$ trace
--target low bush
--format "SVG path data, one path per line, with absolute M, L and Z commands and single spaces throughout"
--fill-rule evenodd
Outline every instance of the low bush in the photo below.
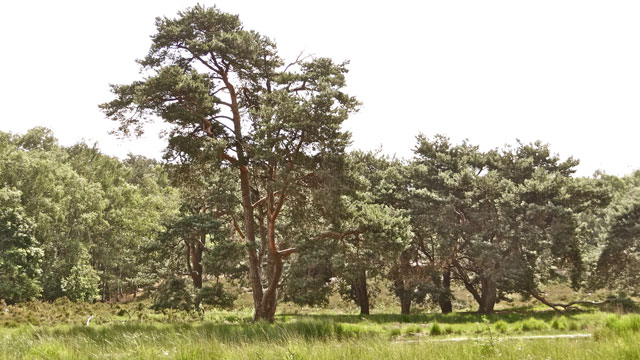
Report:
M 494 326 L 495 330 L 500 333 L 506 333 L 508 328 L 508 327 L 507 323 L 503 320 L 499 320 L 501 321 L 496 322 Z
M 548 328 L 547 324 L 542 320 L 536 319 L 532 317 L 530 317 L 530 318 L 522 322 L 522 330 L 526 332 L 526 331 L 530 331 L 543 330 Z
M 433 336 L 442 335 L 444 332 L 441 326 L 436 322 L 434 322 L 431 327 L 429 333 Z
M 552 328 L 558 330 L 566 330 L 569 328 L 569 324 L 567 319 L 563 316 L 559 317 L 556 317 L 552 320 L 551 325 Z

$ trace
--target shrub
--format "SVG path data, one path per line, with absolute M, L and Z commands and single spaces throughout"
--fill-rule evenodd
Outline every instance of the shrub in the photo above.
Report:
M 508 327 L 506 322 L 503 320 L 499 320 L 501 321 L 496 322 L 494 326 L 496 331 L 502 333 L 508 332 L 507 331 Z
M 568 320 L 563 316 L 559 317 L 556 317 L 552 320 L 551 325 L 552 328 L 558 330 L 565 330 L 569 327 Z
M 578 330 L 580 328 L 578 322 L 574 321 L 570 321 L 568 325 L 568 329 L 572 331 Z
M 405 330 L 405 333 L 410 334 L 422 333 L 422 329 L 420 326 L 416 325 L 410 325 L 412 326 L 408 326 Z
M 443 334 L 443 330 L 441 326 L 436 322 L 434 322 L 431 327 L 430 330 L 430 335 L 434 336 Z
M 522 329 L 523 331 L 527 331 L 542 330 L 547 328 L 547 324 L 544 321 L 536 319 L 532 317 L 522 322 Z
M 213 286 L 204 287 L 199 291 L 195 301 L 197 305 L 198 304 L 210 305 L 219 308 L 227 309 L 231 309 L 235 300 L 237 299 L 237 296 L 224 290 L 223 284 L 218 283 Z
M 73 301 L 90 301 L 98 298 L 99 292 L 98 284 L 99 282 L 99 277 L 94 269 L 89 263 L 87 258 L 82 258 L 78 263 L 71 268 L 69 275 L 61 279 L 61 288 L 64 296 Z
M 166 309 L 183 310 L 189 312 L 195 309 L 192 294 L 186 283 L 182 278 L 173 277 L 164 281 L 156 290 L 152 295 L 153 303 L 151 307 L 155 310 L 168 310 Z

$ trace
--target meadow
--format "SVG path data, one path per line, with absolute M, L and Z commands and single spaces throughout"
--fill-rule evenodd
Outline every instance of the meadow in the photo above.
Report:
M 424 313 L 407 315 L 378 313 L 362 317 L 344 310 L 302 309 L 289 312 L 284 308 L 273 324 L 263 322 L 251 323 L 251 310 L 220 311 L 211 309 L 200 314 L 179 312 L 156 313 L 149 310 L 144 301 L 119 304 L 97 303 L 74 303 L 63 299 L 52 303 L 33 302 L 7 307 L 0 317 L 0 359 L 386 359 L 603 359 L 640 359 L 640 314 L 617 314 L 587 309 L 564 313 L 529 307 L 504 310 L 486 317 L 470 312 L 459 312 L 445 315 Z M 87 326 L 87 318 L 94 316 Z

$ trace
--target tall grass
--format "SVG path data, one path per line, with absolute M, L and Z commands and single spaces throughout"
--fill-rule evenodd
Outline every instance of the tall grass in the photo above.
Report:
M 107 329 L 104 340 L 95 339 L 93 332 L 67 332 L 62 337 L 53 332 L 25 332 L 11 335 L 11 342 L 0 336 L 0 359 L 121 359 L 333 359 L 508 359 L 597 359 L 601 358 L 622 359 L 636 359 L 640 354 L 640 343 L 629 337 L 616 337 L 596 340 L 590 339 L 506 340 L 490 344 L 475 342 L 434 343 L 426 341 L 404 342 L 377 336 L 340 338 L 326 333 L 318 336 L 317 329 L 299 328 L 278 336 L 275 341 L 266 341 L 271 338 L 224 341 L 216 337 L 208 338 L 203 329 L 197 327 L 189 328 L 174 327 L 174 331 L 152 331 L 148 328 L 139 328 L 140 331 L 116 335 L 122 328 Z M 269 332 L 268 325 L 257 324 L 256 328 Z
M 280 315 L 275 324 L 262 323 L 250 324 L 250 312 L 207 312 L 202 320 L 183 319 L 171 322 L 161 315 L 148 314 L 146 319 L 139 320 L 137 316 L 117 315 L 121 309 L 100 307 L 104 310 L 104 321 L 84 326 L 75 321 L 51 326 L 36 326 L 23 323 L 11 328 L 0 327 L 0 359 L 142 359 L 245 359 L 377 359 L 381 358 L 410 359 L 433 358 L 437 359 L 520 358 L 586 359 L 597 358 L 640 358 L 640 346 L 636 340 L 640 334 L 640 315 L 613 316 L 602 313 L 567 313 L 560 317 L 550 312 L 526 312 L 496 314 L 484 318 L 476 314 L 466 313 L 443 315 L 427 314 L 405 315 L 380 315 L 365 316 L 336 314 Z M 519 336 L 524 332 L 532 334 L 558 334 L 573 331 L 597 331 L 594 339 L 514 340 L 510 336 Z M 445 339 L 453 334 L 465 336 L 476 340 L 466 342 L 446 343 L 432 342 Z M 486 342 L 489 332 L 499 333 L 497 341 Z M 46 316 L 56 316 L 54 311 Z

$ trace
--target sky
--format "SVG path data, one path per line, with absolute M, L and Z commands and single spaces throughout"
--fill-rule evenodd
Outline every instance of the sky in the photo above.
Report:
M 614 175 L 628 174 L 640 167 L 638 140 L 640 129 L 640 1 L 541 0 L 533 1 L 504 0 L 384 1 L 327 0 L 323 1 L 284 0 L 260 1 L 227 0 L 199 2 L 238 15 L 246 27 L 274 39 L 284 59 L 292 59 L 302 51 L 307 54 L 330 57 L 337 61 L 349 60 L 348 91 L 364 104 L 343 126 L 353 133 L 353 148 L 371 150 L 381 147 L 386 154 L 410 158 L 417 134 L 449 136 L 455 143 L 466 139 L 486 150 L 521 141 L 542 140 L 564 159 L 570 156 L 580 159 L 577 175 L 589 176 L 599 169 Z M 108 84 L 128 83 L 141 78 L 136 60 L 147 54 L 156 16 L 175 17 L 177 12 L 193 5 L 198 1 L 166 0 L 52 1 L 1 1 L 0 7 L 0 131 L 22 133 L 37 125 L 51 128 L 63 146 L 82 141 L 96 142 L 106 154 L 123 157 L 129 152 L 159 158 L 165 143 L 153 127 L 142 139 L 119 139 L 108 132 L 116 126 L 99 111 L 98 104 L 112 100 Z

